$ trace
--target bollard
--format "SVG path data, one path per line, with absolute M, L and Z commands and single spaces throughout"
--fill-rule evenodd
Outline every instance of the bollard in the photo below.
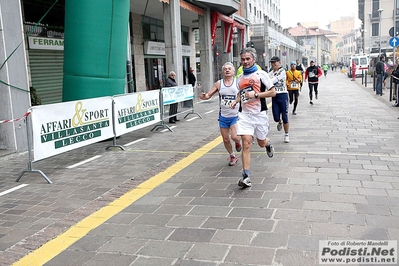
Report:
M 364 83 L 364 70 L 362 70 L 362 75 L 361 73 L 362 79 L 362 86 Z
M 376 79 L 376 75 L 374 70 L 373 77 L 373 91 L 375 91 Z
M 367 87 L 368 71 L 366 69 L 365 74 L 365 87 Z
M 393 99 L 393 79 L 391 75 L 390 77 L 390 83 L 389 81 L 390 87 L 390 94 L 389 101 L 392 101 Z

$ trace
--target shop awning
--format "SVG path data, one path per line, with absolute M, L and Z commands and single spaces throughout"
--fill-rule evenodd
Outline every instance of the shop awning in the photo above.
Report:
M 228 16 L 234 14 L 239 8 L 239 4 L 237 1 L 231 0 L 192 0 L 189 2 L 203 4 L 210 7 L 212 10 L 217 11 L 223 14 Z
M 232 18 L 224 15 L 218 12 L 212 12 L 211 15 L 211 33 L 212 45 L 214 45 L 214 43 L 216 32 L 217 25 L 219 18 L 224 24 L 224 52 L 229 53 L 231 52 L 232 41 L 233 37 L 234 28 L 237 28 L 241 33 L 242 42 L 242 46 L 244 46 L 245 27 L 246 26 L 236 21 Z

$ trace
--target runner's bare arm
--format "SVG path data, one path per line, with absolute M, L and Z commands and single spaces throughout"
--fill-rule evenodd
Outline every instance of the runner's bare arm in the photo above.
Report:
M 275 87 L 274 86 L 272 87 L 268 90 L 267 91 L 258 93 L 258 98 L 264 98 L 275 97 L 276 95 Z
M 234 109 L 237 103 L 241 101 L 240 93 L 238 93 L 235 100 L 230 103 L 230 108 L 233 109 Z
M 216 82 L 215 82 L 212 87 L 207 93 L 203 92 L 200 95 L 200 99 L 202 100 L 206 100 L 211 98 L 215 93 L 219 91 L 220 87 L 220 80 Z

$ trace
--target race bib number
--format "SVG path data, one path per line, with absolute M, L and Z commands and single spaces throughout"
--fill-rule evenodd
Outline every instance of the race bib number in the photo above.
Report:
M 275 91 L 278 92 L 282 92 L 286 91 L 285 83 L 281 82 L 279 82 L 275 84 Z
M 315 73 L 311 72 L 309 74 L 310 79 L 311 78 L 312 78 L 316 76 Z
M 225 106 L 229 106 L 235 99 L 237 97 L 234 95 L 222 95 L 221 98 L 221 104 Z
M 297 89 L 298 87 L 299 89 L 299 84 L 296 82 L 292 82 L 291 84 L 291 88 Z
M 245 88 L 241 90 L 240 91 L 240 95 L 241 101 L 242 103 L 249 102 L 255 100 L 255 98 L 246 98 L 245 95 L 246 92 L 250 92 L 254 91 L 253 87 L 251 86 Z

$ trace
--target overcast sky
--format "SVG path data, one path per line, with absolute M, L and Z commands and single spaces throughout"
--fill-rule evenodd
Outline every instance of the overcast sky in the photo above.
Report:
M 325 29 L 327 24 L 332 21 L 339 20 L 343 16 L 353 16 L 357 17 L 357 0 L 335 0 L 331 1 L 319 0 L 280 0 L 281 10 L 281 23 L 283 28 L 291 27 L 295 27 L 298 22 L 319 22 L 319 28 Z

